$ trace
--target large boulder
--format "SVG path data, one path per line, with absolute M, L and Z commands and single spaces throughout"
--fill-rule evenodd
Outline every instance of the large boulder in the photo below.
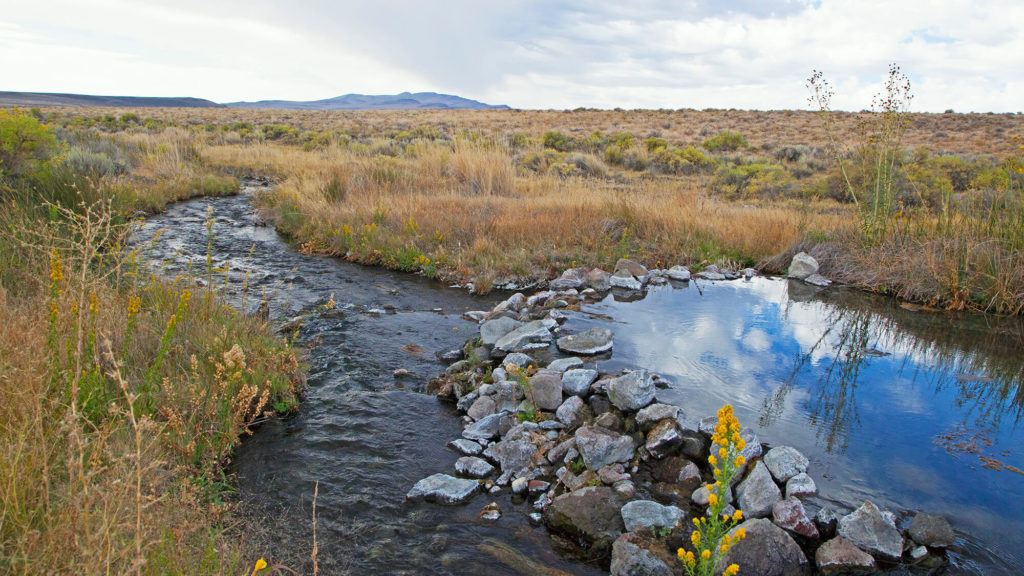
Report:
M 549 528 L 553 531 L 581 540 L 597 551 L 607 551 L 618 536 L 624 532 L 624 525 L 620 512 L 622 502 L 612 489 L 604 486 L 590 486 L 557 496 L 545 510 L 545 521 Z
M 480 420 L 485 417 L 495 413 L 496 409 L 496 401 L 490 396 L 481 396 L 474 401 L 467 411 L 467 415 L 471 418 L 476 421 Z
M 680 410 L 677 406 L 660 403 L 654 403 L 640 410 L 636 415 L 635 420 L 637 425 L 644 431 L 648 430 L 663 420 L 668 419 L 675 419 L 678 417 Z
M 627 531 L 632 532 L 642 528 L 660 528 L 673 529 L 678 523 L 686 518 L 686 513 L 675 506 L 666 506 L 650 500 L 635 500 L 624 505 L 620 511 Z
M 819 267 L 817 261 L 811 256 L 804 252 L 800 252 L 793 256 L 792 260 L 787 272 L 788 278 L 800 279 L 804 279 L 813 274 L 817 273 Z
M 749 519 L 733 529 L 729 534 L 734 535 L 737 529 L 741 527 L 746 531 L 746 537 L 732 546 L 724 556 L 719 559 L 715 572 L 720 574 L 729 565 L 735 563 L 740 565 L 743 576 L 808 576 L 811 572 L 810 563 L 799 546 L 788 533 L 765 519 Z
M 880 510 L 871 501 L 865 501 L 861 507 L 840 519 L 837 528 L 837 533 L 857 547 L 876 557 L 890 561 L 898 561 L 902 555 L 903 547 L 903 539 L 896 527 L 887 521 Z
M 792 497 L 806 497 L 813 496 L 817 491 L 816 485 L 813 479 L 806 473 L 800 473 L 789 479 L 785 484 L 785 494 L 787 498 Z
M 622 410 L 635 411 L 644 408 L 653 402 L 655 397 L 655 385 L 651 374 L 645 370 L 635 370 L 613 379 L 608 385 L 608 396 L 612 404 Z
M 662 458 L 672 453 L 682 442 L 680 431 L 674 419 L 666 419 L 654 426 L 647 434 L 645 447 L 650 454 L 655 458 Z
M 782 499 L 781 492 L 773 480 L 771 474 L 762 462 L 758 461 L 744 480 L 738 484 L 736 494 L 739 507 L 747 518 L 761 518 L 771 516 L 774 504 Z
M 562 384 L 563 392 L 568 395 L 585 396 L 589 393 L 590 385 L 598 378 L 598 374 L 597 370 L 578 368 L 566 370 L 562 376 Z
M 608 291 L 611 287 L 609 280 L 611 275 L 607 272 L 599 268 L 595 268 L 587 274 L 587 285 L 597 291 L 602 292 Z
M 609 279 L 610 286 L 614 288 L 619 288 L 627 290 L 640 291 L 643 287 L 643 283 L 638 279 L 624 271 L 620 271 L 613 274 Z
M 560 277 L 550 282 L 549 288 L 553 290 L 559 290 L 578 289 L 585 285 L 587 277 L 587 270 L 584 268 L 571 268 L 563 272 Z
M 819 533 L 815 525 L 808 516 L 800 500 L 795 498 L 787 498 L 774 503 L 772 511 L 772 519 L 776 525 L 786 530 L 812 540 L 818 540 Z
M 617 261 L 614 269 L 614 273 L 622 273 L 630 275 L 638 279 L 644 279 L 648 274 L 648 269 L 641 264 L 633 260 L 622 258 Z
M 588 468 L 595 471 L 609 464 L 629 462 L 633 458 L 635 451 L 634 443 L 631 437 L 622 435 L 598 426 L 583 426 L 575 432 L 576 446 Z
M 764 456 L 764 463 L 773 477 L 779 482 L 784 484 L 791 478 L 798 474 L 806 472 L 809 464 L 808 460 L 804 455 L 794 448 L 787 446 L 781 446 L 770 449 Z
M 916 543 L 933 548 L 948 548 L 954 543 L 955 535 L 948 521 L 941 516 L 918 512 L 911 523 L 908 532 L 910 536 Z
M 552 339 L 552 335 L 550 331 L 550 323 L 543 320 L 535 320 L 520 326 L 498 339 L 494 345 L 495 349 L 505 352 L 521 352 L 528 350 L 548 347 Z
M 873 557 L 858 548 L 847 540 L 841 537 L 837 537 L 822 544 L 815 553 L 815 560 L 819 573 L 824 576 L 843 575 L 869 574 L 875 572 L 876 565 Z
M 628 533 L 619 537 L 613 544 L 610 569 L 611 576 L 673 576 L 673 570 L 669 567 L 669 563 L 677 563 L 668 552 L 663 543 L 641 535 Z
M 510 317 L 503 316 L 494 319 L 485 321 L 480 327 L 480 336 L 482 344 L 489 346 L 493 346 L 500 339 L 524 324 Z
M 457 478 L 441 473 L 437 473 L 417 482 L 407 494 L 407 500 L 424 500 L 441 504 L 458 504 L 468 501 L 481 487 L 479 481 Z
M 594 355 L 609 351 L 613 346 L 613 336 L 610 330 L 603 328 L 592 328 L 578 334 L 569 335 L 558 338 L 556 345 L 559 350 L 566 353 L 585 355 Z
M 507 438 L 499 442 L 492 444 L 484 450 L 483 455 L 497 463 L 504 473 L 515 473 L 531 465 L 534 456 L 538 450 L 534 444 L 524 439 L 515 439 Z
M 529 379 L 529 386 L 530 390 L 527 394 L 529 400 L 531 400 L 535 407 L 541 410 L 550 411 L 556 410 L 562 404 L 562 381 L 561 374 L 557 372 L 545 370 L 541 370 Z
M 489 463 L 483 459 L 475 456 L 465 456 L 458 459 L 455 464 L 455 469 L 460 475 L 472 478 L 484 478 L 490 475 L 494 471 L 494 467 Z
M 691 278 L 691 271 L 685 266 L 672 266 L 666 273 L 666 274 L 670 279 L 678 281 L 689 281 Z

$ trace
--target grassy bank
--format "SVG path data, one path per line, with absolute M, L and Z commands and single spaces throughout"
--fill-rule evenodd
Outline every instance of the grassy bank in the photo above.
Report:
M 257 556 L 266 553 L 258 533 L 235 519 L 223 467 L 234 446 L 253 421 L 274 410 L 287 411 L 295 405 L 301 375 L 295 353 L 257 320 L 239 315 L 222 304 L 213 290 L 195 290 L 193 278 L 159 280 L 146 270 L 144 252 L 125 247 L 130 214 L 193 195 L 233 191 L 237 182 L 203 166 L 183 131 L 148 135 L 111 135 L 43 125 L 28 113 L 0 111 L 0 438 L 0 572 L 16 574 L 207 574 L 246 573 Z

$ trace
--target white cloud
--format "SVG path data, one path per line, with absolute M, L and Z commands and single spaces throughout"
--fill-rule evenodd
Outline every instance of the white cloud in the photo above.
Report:
M 405 90 L 437 90 L 522 107 L 676 107 L 803 108 L 806 104 L 804 81 L 811 69 L 823 69 L 837 86 L 836 106 L 849 109 L 866 108 L 890 61 L 900 63 L 914 82 L 915 110 L 1019 110 L 1023 83 L 1015 72 L 1024 69 L 1024 4 L 1010 0 L 927 2 L 920 0 L 901 2 L 688 2 L 679 7 L 652 0 L 605 6 L 584 1 L 493 3 L 459 0 L 437 4 L 400 0 L 364 2 L 236 0 L 214 3 L 184 0 L 70 2 L 66 0 L 47 0 L 6 7 L 0 14 L 0 56 L 5 72 L 4 89 L 155 95 L 192 95 L 221 101 L 266 98 L 314 99 L 346 92 L 395 92 Z

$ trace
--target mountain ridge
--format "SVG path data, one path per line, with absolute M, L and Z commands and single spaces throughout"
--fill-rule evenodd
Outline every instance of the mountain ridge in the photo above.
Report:
M 123 107 L 223 107 L 223 105 L 209 100 L 191 97 L 163 97 L 91 95 L 67 93 L 35 92 L 0 91 L 0 106 L 100 106 Z
M 477 109 L 481 110 L 510 109 L 508 105 L 493 105 L 455 95 L 432 92 L 421 92 L 415 93 L 404 92 L 393 95 L 374 95 L 351 93 L 325 99 L 308 101 L 276 100 L 248 101 L 225 103 L 228 108 L 267 108 L 290 109 L 325 110 L 397 109 Z

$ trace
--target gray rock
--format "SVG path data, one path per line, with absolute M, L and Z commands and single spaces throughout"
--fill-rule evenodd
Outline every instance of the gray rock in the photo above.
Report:
M 654 462 L 651 466 L 652 476 L 659 482 L 678 487 L 681 493 L 688 497 L 701 485 L 702 479 L 699 467 L 693 462 L 680 456 L 673 456 Z
M 524 477 L 520 477 L 515 479 L 511 483 L 511 489 L 514 494 L 525 494 L 528 489 L 528 485 L 529 481 Z
M 814 521 L 820 533 L 823 538 L 830 538 L 835 535 L 839 518 L 838 514 L 831 508 L 826 506 L 819 509 L 815 516 Z
M 691 271 L 685 266 L 674 266 L 665 273 L 670 279 L 678 281 L 689 281 L 691 278 Z
M 680 435 L 681 439 L 680 452 L 691 459 L 702 461 L 706 459 L 708 452 L 709 440 L 699 432 L 681 427 Z M 677 424 L 679 423 L 677 418 Z
M 758 461 L 748 475 L 737 487 L 737 500 L 739 507 L 748 518 L 763 518 L 771 515 L 773 505 L 782 498 L 778 487 L 773 480 L 771 474 L 762 462 Z
M 479 420 L 496 412 L 496 404 L 494 399 L 490 396 L 481 396 L 474 401 L 467 411 L 467 415 L 475 420 Z
M 656 458 L 662 458 L 668 455 L 678 447 L 682 441 L 675 419 L 666 419 L 657 424 L 648 432 L 646 442 L 646 448 L 651 455 Z
M 624 273 L 617 272 L 609 277 L 609 283 L 611 287 L 635 291 L 641 290 L 643 286 L 642 282 L 631 275 Z
M 911 560 L 916 563 L 922 560 L 927 557 L 929 552 L 927 546 L 920 545 L 911 549 L 909 553 Z
M 609 488 L 601 486 L 589 486 L 556 497 L 545 510 L 545 521 L 551 530 L 584 541 L 596 551 L 607 551 L 615 540 L 625 530 L 620 511 L 622 504 L 618 496 Z
M 446 474 L 438 473 L 421 480 L 416 483 L 406 496 L 406 500 L 424 500 L 441 504 L 458 504 L 468 501 L 481 487 L 478 481 L 457 478 Z
M 560 422 L 564 424 L 570 430 L 577 428 L 585 422 L 590 411 L 585 402 L 579 396 L 571 396 L 562 403 L 556 411 L 556 416 Z
M 714 281 L 720 281 L 728 279 L 723 273 L 715 271 L 707 270 L 703 270 L 697 274 L 697 277 L 705 280 Z
M 455 464 L 456 473 L 473 478 L 484 478 L 490 475 L 494 471 L 494 467 L 489 463 L 481 458 L 474 456 L 465 456 L 458 459 Z
M 489 312 L 481 311 L 467 311 L 462 314 L 462 317 L 467 320 L 478 323 L 485 319 L 488 316 Z
M 502 366 L 506 371 L 513 367 L 522 369 L 534 364 L 536 363 L 533 358 L 526 354 L 520 353 L 513 353 L 507 355 L 502 362 Z
M 898 530 L 886 521 L 881 512 L 871 501 L 865 501 L 863 505 L 854 512 L 843 517 L 838 522 L 837 533 L 857 547 L 873 556 L 891 561 L 898 561 L 902 554 L 903 540 Z
M 678 416 L 680 409 L 676 406 L 660 403 L 654 403 L 640 410 L 636 415 L 635 420 L 637 425 L 643 430 L 648 430 L 661 421 L 667 419 L 671 419 L 675 420 Z
M 631 480 L 624 480 L 614 484 L 613 489 L 618 496 L 624 500 L 628 500 L 634 498 L 636 494 L 636 490 L 635 486 Z
M 709 506 L 709 492 L 706 486 L 701 486 L 692 492 L 691 499 L 694 503 L 700 506 Z M 729 489 L 729 502 L 733 502 L 735 499 L 732 488 Z M 746 510 L 744 510 L 744 514 L 746 514 Z
M 573 437 L 556 445 L 547 451 L 546 455 L 549 462 L 555 464 L 563 460 L 569 449 L 575 447 L 575 438 Z
M 465 428 L 462 433 L 463 437 L 472 440 L 489 440 L 498 436 L 501 419 L 505 412 L 493 414 L 487 416 Z
M 733 535 L 740 526 L 746 531 L 746 538 L 734 544 L 718 562 L 714 573 L 721 573 L 729 565 L 735 563 L 740 565 L 743 576 L 808 576 L 811 572 L 810 563 L 799 546 L 788 533 L 763 518 L 748 519 L 729 533 Z
M 626 530 L 632 532 L 642 528 L 665 528 L 672 529 L 682 520 L 686 517 L 685 513 L 680 509 L 674 506 L 665 506 L 651 500 L 637 500 L 626 503 L 621 509 L 621 513 Z
M 523 323 L 508 317 L 503 316 L 494 319 L 485 321 L 480 327 L 480 337 L 483 344 L 488 346 L 492 346 L 500 339 L 523 325 Z
M 947 548 L 953 545 L 955 539 L 955 535 L 952 528 L 947 520 L 941 516 L 919 512 L 914 516 L 908 531 L 909 535 L 916 543 L 933 548 Z
M 571 268 L 563 272 L 560 277 L 554 280 L 549 283 L 549 288 L 553 290 L 580 289 L 586 283 L 587 275 L 587 270 L 584 268 Z
M 506 352 L 521 352 L 532 349 L 545 348 L 550 344 L 552 337 L 548 324 L 543 320 L 535 320 L 520 326 L 496 341 L 494 348 Z
M 717 416 L 709 416 L 701 419 L 698 424 L 698 431 L 703 435 L 710 437 L 714 434 L 714 430 L 717 424 Z
M 568 395 L 585 396 L 589 393 L 590 385 L 598 378 L 598 371 L 589 369 L 570 369 L 565 372 L 562 377 L 562 384 L 563 392 Z
M 566 353 L 586 355 L 593 355 L 602 353 L 612 349 L 613 345 L 612 331 L 604 328 L 592 328 L 578 334 L 565 336 L 558 338 L 556 345 L 559 350 Z
M 807 515 L 805 510 L 800 500 L 795 498 L 786 498 L 775 503 L 772 510 L 772 520 L 778 526 L 791 532 L 812 540 L 816 540 L 820 537 L 817 528 Z
M 615 540 L 612 549 L 610 576 L 672 576 L 673 572 L 665 561 L 649 549 L 650 543 L 637 534 L 626 533 Z
M 601 292 L 609 291 L 611 287 L 609 280 L 611 275 L 607 272 L 596 267 L 587 274 L 587 283 L 592 289 Z
M 517 292 L 504 301 L 498 304 L 491 312 L 492 316 L 507 311 L 511 311 L 515 312 L 523 309 L 526 305 L 526 296 Z
M 794 497 L 798 497 L 802 498 L 812 496 L 816 494 L 817 490 L 815 482 L 806 472 L 795 475 L 785 483 L 785 494 L 787 498 Z
M 567 358 L 560 358 L 553 361 L 546 368 L 553 371 L 564 372 L 570 369 L 583 365 L 583 361 L 581 359 L 574 357 Z
M 617 261 L 614 269 L 614 273 L 622 273 L 627 274 L 639 279 L 644 278 L 648 275 L 648 269 L 641 264 L 633 260 L 622 258 Z
M 538 449 L 533 443 L 522 439 L 506 439 L 488 446 L 484 451 L 483 455 L 498 463 L 503 473 L 515 473 L 531 465 L 533 456 L 537 453 Z
M 577 447 L 587 467 L 592 470 L 597 470 L 604 466 L 618 462 L 624 463 L 630 461 L 636 452 L 632 438 L 608 430 L 597 426 L 584 426 L 577 430 L 575 435 Z
M 788 278 L 800 279 L 804 279 L 813 274 L 817 273 L 819 267 L 817 261 L 812 257 L 804 252 L 800 252 L 793 256 L 792 260 L 787 272 Z
M 851 542 L 841 537 L 837 537 L 822 544 L 815 553 L 815 562 L 821 575 L 826 576 L 841 575 L 868 574 L 875 572 L 876 566 L 874 558 L 858 548 Z
M 831 285 L 832 281 L 823 276 L 819 274 L 812 274 L 803 279 L 805 283 L 815 286 L 822 287 L 827 287 Z
M 742 270 L 742 274 L 744 278 L 749 280 L 757 275 L 757 270 L 753 268 L 746 268 Z
M 448 443 L 448 445 L 464 455 L 474 456 L 480 454 L 484 448 L 480 444 L 463 438 L 459 438 Z
M 765 455 L 763 460 L 766 466 L 776 480 L 781 483 L 785 483 L 791 478 L 798 474 L 806 472 L 809 462 L 807 458 L 794 448 L 787 446 L 781 446 L 770 449 Z
M 541 410 L 550 411 L 556 410 L 562 404 L 562 381 L 560 373 L 545 370 L 541 370 L 529 379 L 530 387 L 530 391 L 527 395 L 529 400 L 533 403 L 535 407 Z
M 612 404 L 622 410 L 637 411 L 652 403 L 655 397 L 655 387 L 653 379 L 647 370 L 634 370 L 614 379 L 608 384 L 608 397 Z

